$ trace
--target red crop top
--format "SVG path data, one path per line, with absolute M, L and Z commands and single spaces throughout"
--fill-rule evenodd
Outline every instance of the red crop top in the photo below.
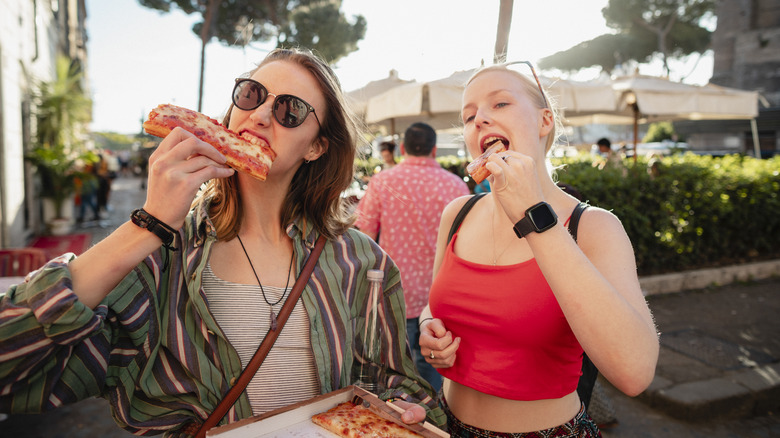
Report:
M 445 377 L 481 392 L 512 400 L 535 400 L 559 398 L 575 391 L 581 374 L 583 349 L 577 341 L 535 259 L 513 265 L 501 266 L 482 265 L 462 259 L 454 253 L 455 234 L 447 247 L 442 264 L 431 288 L 429 302 L 433 316 L 442 320 L 446 328 L 461 339 L 454 367 L 437 369 Z

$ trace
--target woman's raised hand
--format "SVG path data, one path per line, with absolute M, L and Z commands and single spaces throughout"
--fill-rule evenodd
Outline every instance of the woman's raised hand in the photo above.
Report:
M 234 170 L 226 165 L 226 158 L 216 149 L 185 130 L 177 127 L 162 141 L 149 160 L 149 172 L 147 198 L 144 207 L 146 211 L 175 229 L 180 228 L 201 185 L 212 178 L 223 178 L 232 175 Z
M 532 157 L 513 151 L 507 151 L 500 154 L 494 154 L 488 158 L 487 168 L 491 173 L 491 185 L 493 194 L 513 224 L 523 218 L 527 209 L 544 199 L 539 180 L 535 161 Z

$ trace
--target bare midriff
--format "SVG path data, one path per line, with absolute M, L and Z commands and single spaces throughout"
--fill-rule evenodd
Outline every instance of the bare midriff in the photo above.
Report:
M 447 404 L 454 415 L 463 423 L 483 429 L 499 432 L 514 433 L 538 431 L 558 426 L 566 423 L 576 416 L 580 409 L 581 403 L 576 391 L 557 399 L 548 399 L 528 401 L 511 400 L 483 393 L 445 378 L 443 389 Z

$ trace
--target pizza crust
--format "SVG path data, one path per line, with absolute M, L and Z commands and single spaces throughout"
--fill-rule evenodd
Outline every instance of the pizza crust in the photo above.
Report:
M 486 169 L 487 160 L 490 155 L 508 150 L 502 143 L 498 142 L 497 144 L 490 147 L 481 155 L 475 159 L 465 168 L 476 184 L 480 183 L 490 175 L 490 171 Z
M 256 139 L 254 143 L 244 139 L 215 120 L 198 112 L 174 105 L 168 104 L 162 104 L 150 112 L 148 119 L 142 124 L 146 132 L 157 137 L 166 137 L 176 126 L 184 129 L 215 148 L 226 157 L 228 165 L 238 171 L 247 173 L 261 180 L 265 180 L 271 165 L 277 155 L 268 144 Z

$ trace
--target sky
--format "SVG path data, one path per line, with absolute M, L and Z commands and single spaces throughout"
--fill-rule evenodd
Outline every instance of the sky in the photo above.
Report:
M 92 130 L 132 134 L 140 132 L 142 121 L 151 109 L 162 103 L 171 103 L 197 110 L 201 43 L 191 28 L 200 18 L 195 15 L 188 16 L 174 8 L 169 14 L 139 6 L 137 0 L 87 0 L 88 72 L 94 104 Z M 421 82 L 446 77 L 456 71 L 467 70 L 492 61 L 498 17 L 499 0 L 343 0 L 342 9 L 346 16 L 363 15 L 367 22 L 366 37 L 358 43 L 358 50 L 339 61 L 334 69 L 345 92 L 355 90 L 374 80 L 385 78 L 394 68 L 402 79 Z M 609 0 L 516 0 L 514 6 L 508 51 L 508 60 L 530 60 L 536 64 L 538 60 L 610 31 L 601 13 Z M 254 67 L 274 45 L 267 43 L 254 43 L 245 48 L 224 46 L 214 40 L 206 47 L 206 66 L 202 112 L 219 120 L 227 109 L 234 78 Z M 684 82 L 705 84 L 712 73 L 712 55 L 697 62 L 693 59 L 672 66 L 688 76 Z M 642 74 L 661 74 L 660 63 L 640 68 Z M 591 68 L 574 79 L 592 79 L 599 73 Z

